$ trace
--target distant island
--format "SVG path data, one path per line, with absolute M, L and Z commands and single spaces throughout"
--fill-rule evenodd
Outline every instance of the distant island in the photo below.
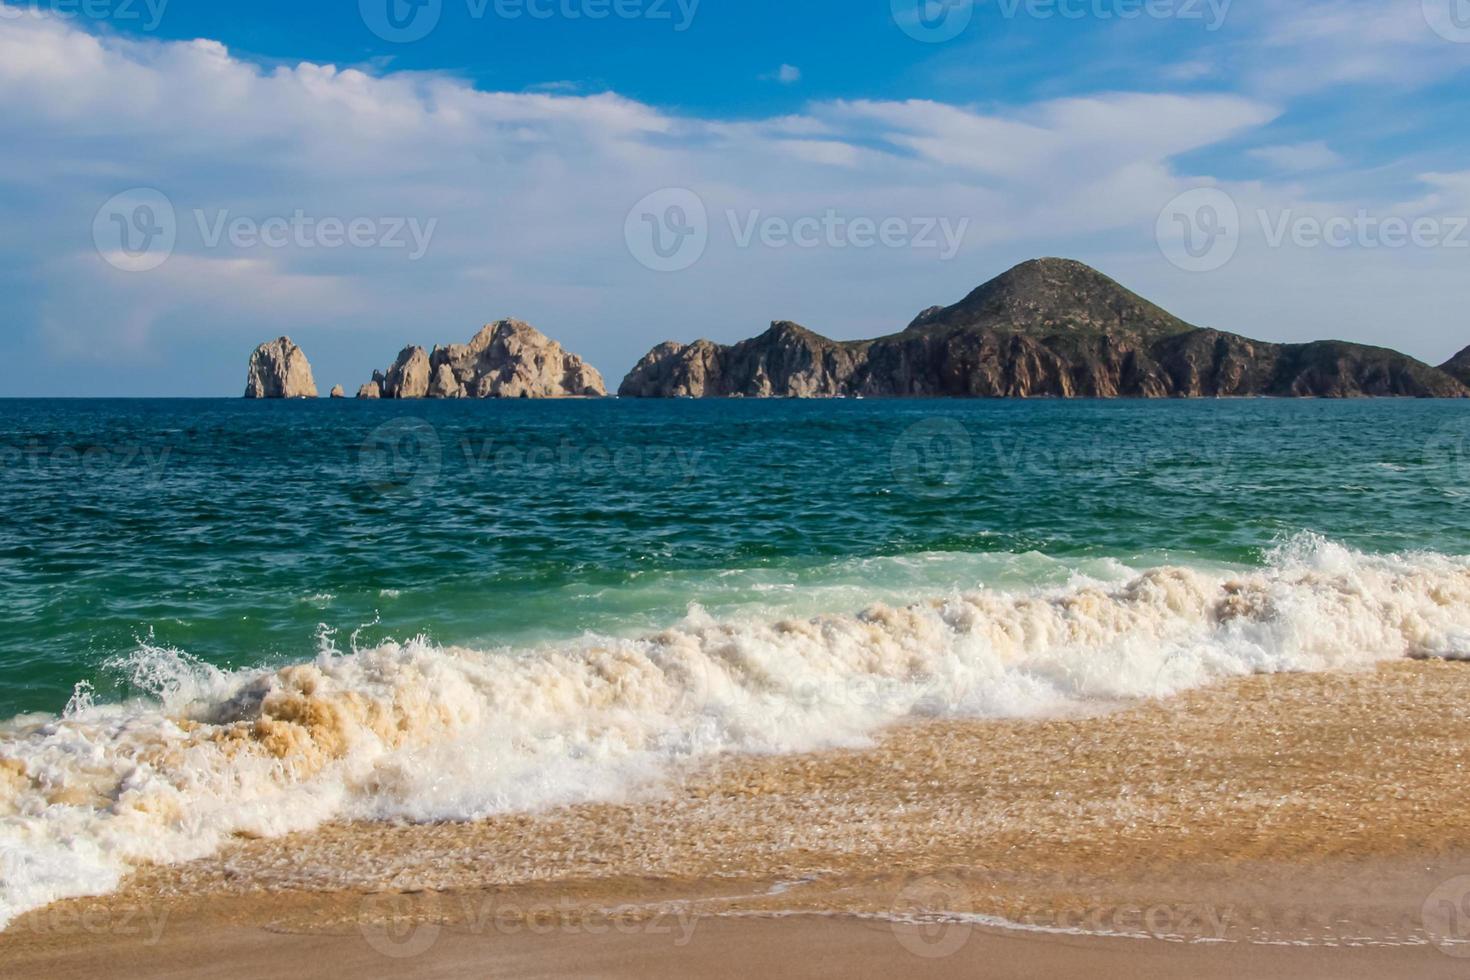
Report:
M 788 321 L 777 321 L 762 335 L 731 346 L 705 340 L 661 343 L 642 358 L 622 382 L 618 394 L 629 398 L 896 398 L 941 397 L 983 398 L 1354 397 L 1470 397 L 1470 347 L 1437 368 L 1390 349 L 1338 341 L 1282 345 L 1188 324 L 1079 261 L 1045 257 L 1023 263 L 979 287 L 953 306 L 929 308 L 899 333 L 872 340 L 835 341 Z M 607 393 L 600 373 L 522 320 L 503 320 L 486 326 L 466 345 L 405 348 L 391 366 L 357 390 L 365 399 L 604 397 Z M 310 366 L 300 348 L 284 337 L 260 346 L 251 357 L 246 396 L 257 398 L 317 397 Z
M 1343 397 L 1383 396 L 1470 397 L 1470 349 L 1440 369 L 1388 349 L 1336 341 L 1296 344 L 1270 343 L 1188 324 L 1079 261 L 1049 258 L 1025 262 L 979 287 L 954 306 L 928 308 L 900 333 L 870 341 L 834 341 L 791 322 L 776 322 L 763 335 L 729 347 L 703 340 L 687 345 L 669 342 L 652 349 L 623 381 L 619 393 L 625 397 L 808 397 L 1143 398 L 1228 396 Z

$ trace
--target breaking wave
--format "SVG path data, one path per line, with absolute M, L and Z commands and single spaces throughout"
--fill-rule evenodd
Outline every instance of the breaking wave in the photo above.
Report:
M 325 634 L 316 660 L 271 671 L 227 672 L 149 642 L 112 667 L 150 697 L 99 705 L 83 684 L 62 716 L 25 716 L 0 724 L 0 927 L 22 912 L 62 898 L 110 891 L 135 864 L 202 858 L 236 835 L 275 836 L 338 819 L 458 820 L 618 796 L 658 785 L 681 762 L 725 752 L 793 752 L 861 744 L 884 725 L 919 717 L 1021 717 L 1163 696 L 1249 673 L 1348 670 L 1402 657 L 1470 658 L 1470 559 L 1431 554 L 1368 555 L 1304 534 L 1269 553 L 1262 567 L 1230 571 L 1174 566 L 1131 572 L 1114 582 L 1077 576 L 1064 587 L 978 591 L 846 614 L 760 622 L 717 622 L 696 609 L 677 627 L 634 639 L 594 638 L 528 650 L 478 650 L 413 641 L 339 653 Z

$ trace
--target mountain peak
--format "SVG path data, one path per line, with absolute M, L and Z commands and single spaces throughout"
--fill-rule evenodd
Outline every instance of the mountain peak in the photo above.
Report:
M 920 332 L 978 329 L 1002 331 L 1040 337 L 1062 334 L 1095 334 L 1104 332 L 1147 341 L 1196 329 L 1084 263 L 1066 258 L 1047 257 L 1026 261 L 983 284 L 954 306 L 925 310 L 907 329 Z

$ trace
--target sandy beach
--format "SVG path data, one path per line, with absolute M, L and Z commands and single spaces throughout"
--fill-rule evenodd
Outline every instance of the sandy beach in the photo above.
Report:
M 12 976 L 209 975 L 206 963 L 235 974 L 309 973 L 323 976 L 486 975 L 781 975 L 1043 976 L 1087 969 L 1105 976 L 1464 976 L 1470 946 L 1470 854 L 1463 846 L 1463 816 L 1470 807 L 1470 668 L 1436 661 L 1394 663 L 1366 673 L 1258 677 L 1088 716 L 1007 722 L 925 722 L 887 732 L 871 747 L 793 757 L 728 757 L 650 785 L 629 800 L 467 823 L 422 825 L 338 824 L 279 840 L 240 840 L 211 859 L 139 871 L 113 896 L 57 904 L 22 917 L 2 937 Z

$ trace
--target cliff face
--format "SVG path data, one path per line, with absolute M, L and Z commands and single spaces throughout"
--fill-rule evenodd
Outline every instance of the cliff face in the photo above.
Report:
M 1446 373 L 1389 350 L 1337 342 L 1283 346 L 1189 325 L 1079 262 L 1049 259 L 1029 262 L 982 286 L 953 307 L 928 309 L 901 333 L 871 341 L 836 342 L 791 323 L 777 322 L 762 336 L 730 347 L 702 341 L 689 345 L 666 343 L 650 352 L 626 378 L 619 393 L 632 397 L 1001 397 L 1408 396 L 1465 397 L 1470 389 Z
M 670 343 L 658 346 L 637 365 L 622 384 L 620 394 L 632 397 L 714 397 L 729 396 L 770 397 L 831 397 L 844 394 L 863 361 L 859 347 L 840 344 L 789 322 L 777 322 L 763 335 L 728 348 L 702 340 L 688 346 Z
M 1470 347 L 1466 347 L 1438 369 L 1448 374 L 1465 384 L 1470 385 Z
M 406 347 L 386 373 L 375 372 L 373 380 L 359 388 L 358 398 L 530 398 L 599 397 L 607 395 L 603 380 L 596 370 L 523 321 L 504 320 L 485 326 L 468 344 L 437 347 L 430 353 L 419 347 Z
M 309 363 L 302 349 L 287 337 L 260 345 L 253 353 L 249 362 L 245 399 L 316 398 L 318 394 Z

